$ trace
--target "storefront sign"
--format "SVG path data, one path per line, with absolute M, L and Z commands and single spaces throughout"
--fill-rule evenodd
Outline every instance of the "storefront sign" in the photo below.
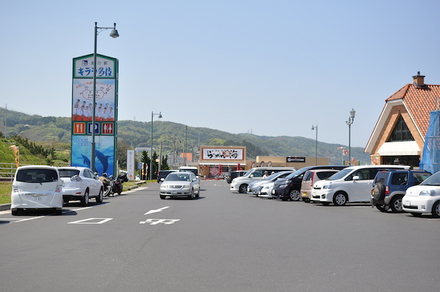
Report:
M 304 163 L 306 162 L 306 158 L 304 157 L 294 157 L 288 156 L 290 157 L 286 157 L 286 161 L 287 163 L 298 162 Z

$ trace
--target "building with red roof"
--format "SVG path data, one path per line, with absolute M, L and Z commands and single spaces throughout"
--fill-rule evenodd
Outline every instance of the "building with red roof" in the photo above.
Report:
M 385 104 L 366 146 L 364 151 L 370 154 L 372 164 L 399 164 L 410 165 L 414 167 L 418 167 L 422 155 L 425 138 L 428 129 L 430 116 L 430 112 L 439 110 L 440 100 L 440 85 L 435 85 L 425 84 L 424 79 L 425 77 L 418 72 L 413 78 L 413 83 L 407 84 L 385 100 Z

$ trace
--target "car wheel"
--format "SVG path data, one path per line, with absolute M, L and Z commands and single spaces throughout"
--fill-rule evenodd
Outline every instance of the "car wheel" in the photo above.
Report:
M 86 190 L 82 199 L 81 198 L 81 202 L 83 206 L 87 206 L 89 203 L 89 192 L 90 191 Z
M 440 201 L 438 201 L 433 205 L 432 210 L 432 214 L 433 216 L 438 218 L 439 216 L 440 218 Z
M 55 211 L 55 215 L 62 215 L 62 209 L 56 209 Z
M 394 197 L 393 197 L 390 203 L 390 207 L 393 213 L 394 212 L 403 212 L 402 203 L 402 196 L 396 196 Z
M 383 212 L 387 212 L 389 209 L 389 205 L 376 205 L 376 207 L 379 211 Z
M 289 194 L 289 199 L 292 201 L 299 201 L 301 196 L 300 197 L 300 192 L 297 190 L 291 190 Z
M 248 185 L 247 184 L 244 184 L 240 185 L 239 189 L 239 193 L 247 193 L 247 189 Z
M 333 198 L 333 202 L 335 206 L 344 206 L 347 202 L 347 197 L 344 193 L 338 192 L 340 193 L 336 193 Z
M 422 213 L 411 213 L 412 216 L 417 217 L 421 217 Z
M 162 200 L 166 199 L 166 196 L 164 195 L 160 195 L 160 197 Z
M 96 198 L 96 203 L 101 204 L 103 201 L 103 190 L 101 189 L 100 188 L 98 196 Z
M 189 199 L 193 200 L 195 198 L 195 194 L 193 189 L 192 188 L 191 193 L 188 197 Z

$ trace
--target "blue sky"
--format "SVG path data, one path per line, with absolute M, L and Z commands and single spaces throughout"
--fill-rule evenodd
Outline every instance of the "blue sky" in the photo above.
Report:
M 2 60 L 0 106 L 25 113 L 46 116 L 70 116 L 72 92 L 72 58 L 93 53 L 94 21 L 98 22 L 98 26 L 112 26 L 116 22 L 120 37 L 115 39 L 108 37 L 109 31 L 102 31 L 98 36 L 98 53 L 118 58 L 120 63 L 119 80 L 119 120 L 151 121 L 151 112 L 162 112 L 163 120 L 175 122 L 194 127 L 206 127 L 233 133 L 249 133 L 268 136 L 300 136 L 315 139 L 315 131 L 311 130 L 312 125 L 318 125 L 318 141 L 348 145 L 348 127 L 346 123 L 351 109 L 357 110 L 352 130 L 352 146 L 365 146 L 387 98 L 407 83 L 411 83 L 413 75 L 420 71 L 427 84 L 440 84 L 439 58 L 440 54 L 438 30 L 440 2 L 432 0 L 350 1 L 289 1 L 285 0 L 257 1 L 244 0 L 204 1 L 169 0 L 153 1 L 40 1 L 4 1 L 0 13 L 0 21 L 3 36 L 0 51 Z

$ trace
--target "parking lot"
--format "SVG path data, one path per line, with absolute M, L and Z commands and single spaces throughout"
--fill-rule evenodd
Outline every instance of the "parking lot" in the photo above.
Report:
M 85 207 L 75 203 L 64 206 L 62 215 L 28 214 L 12 217 L 8 211 L 0 212 L 1 243 L 3 264 L 0 271 L 4 291 L 177 291 L 410 291 L 415 290 L 436 291 L 438 287 L 440 220 L 427 215 L 417 218 L 405 213 L 383 213 L 363 203 L 339 207 L 259 198 L 248 194 L 231 193 L 226 181 L 203 181 L 199 199 L 160 199 L 156 182 L 122 195 L 105 199 L 103 204 L 95 204 Z

